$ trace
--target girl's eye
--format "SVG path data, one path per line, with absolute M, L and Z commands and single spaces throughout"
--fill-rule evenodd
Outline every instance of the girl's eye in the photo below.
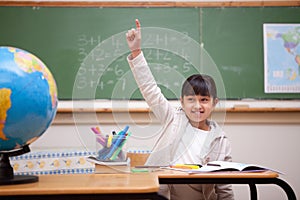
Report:
M 201 100 L 202 102 L 206 102 L 210 101 L 210 98 L 202 98 Z
M 189 102 L 194 102 L 195 100 L 195 98 L 193 97 L 188 97 L 187 100 Z

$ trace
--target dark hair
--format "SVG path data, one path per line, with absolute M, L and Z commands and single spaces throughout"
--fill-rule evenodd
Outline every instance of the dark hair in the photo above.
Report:
M 217 91 L 216 87 L 215 82 L 212 77 L 208 75 L 194 74 L 187 78 L 183 84 L 182 89 L 181 96 L 197 95 L 206 96 L 210 96 L 214 98 L 214 99 L 217 98 Z

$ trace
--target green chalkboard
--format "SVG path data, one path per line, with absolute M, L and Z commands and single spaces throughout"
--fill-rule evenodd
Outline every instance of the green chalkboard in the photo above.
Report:
M 300 7 L 210 8 L 165 8 L 161 7 L 143 8 L 108 8 L 86 7 L 0 7 L 0 45 L 19 47 L 35 54 L 49 67 L 57 82 L 60 100 L 80 99 L 142 99 L 129 68 L 126 58 L 129 53 L 125 39 L 125 32 L 134 26 L 134 19 L 139 18 L 142 24 L 143 49 L 152 71 L 164 94 L 171 99 L 179 98 L 181 85 L 184 79 L 191 74 L 200 72 L 210 74 L 215 77 L 221 98 L 232 99 L 252 98 L 259 99 L 300 99 L 300 94 L 268 94 L 264 92 L 263 23 L 300 23 Z
M 251 8 L 247 8 L 208 8 L 203 11 L 203 39 L 207 45 L 205 47 L 213 58 L 221 73 L 225 83 L 227 98 L 244 98 L 267 99 L 300 99 L 300 93 L 294 94 L 269 94 L 264 93 L 264 58 L 263 23 L 277 23 L 281 24 L 300 23 L 300 7 L 261 7 Z M 298 88 L 299 86 L 300 70 L 298 73 Z M 300 46 L 298 46 L 298 55 L 300 51 Z

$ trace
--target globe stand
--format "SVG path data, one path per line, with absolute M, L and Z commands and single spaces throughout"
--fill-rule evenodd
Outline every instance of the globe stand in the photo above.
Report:
M 0 185 L 20 184 L 27 183 L 31 183 L 39 181 L 37 176 L 23 175 L 14 175 L 13 169 L 11 166 L 10 162 L 9 157 L 21 155 L 26 153 L 30 152 L 30 149 L 28 145 L 27 145 L 25 146 L 24 146 L 20 149 L 13 151 L 4 152 L 0 152 Z

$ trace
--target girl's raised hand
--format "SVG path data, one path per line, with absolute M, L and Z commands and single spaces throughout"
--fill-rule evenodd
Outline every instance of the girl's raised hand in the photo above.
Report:
M 128 46 L 132 54 L 132 58 L 134 58 L 138 55 L 140 54 L 141 50 L 141 28 L 140 23 L 138 19 L 135 20 L 136 25 L 136 29 L 132 28 L 132 29 L 127 31 L 126 35 L 126 39 L 128 44 Z

